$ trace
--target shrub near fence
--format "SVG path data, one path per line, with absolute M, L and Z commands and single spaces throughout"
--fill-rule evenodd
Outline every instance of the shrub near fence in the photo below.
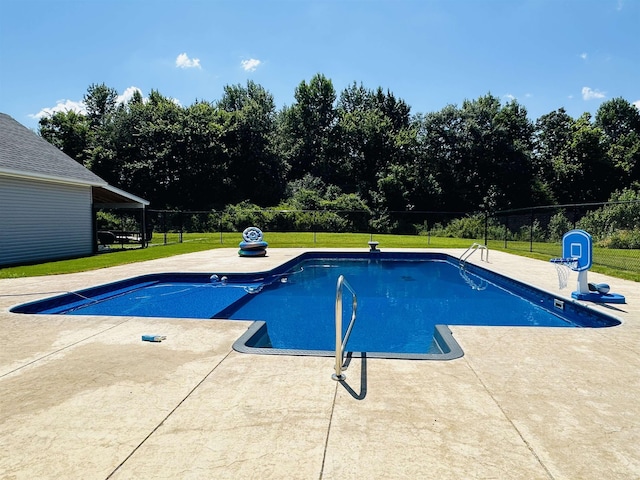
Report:
M 224 211 L 183 211 L 147 210 L 147 220 L 153 227 L 157 239 L 168 233 L 178 234 L 183 233 L 241 232 L 249 226 L 257 226 L 266 232 L 314 232 L 383 234 L 388 233 L 412 235 L 429 235 L 435 232 L 442 233 L 445 225 L 464 214 L 460 212 L 376 212 L 360 210 L 342 210 L 336 211 L 312 210 L 239 209 L 231 208 Z M 483 237 L 480 231 L 478 238 Z
M 591 235 L 594 241 L 593 264 L 623 270 L 640 271 L 640 200 L 627 201 L 581 204 L 557 205 L 497 212 L 492 215 L 487 215 L 487 244 L 515 250 L 523 250 L 555 256 L 561 256 L 561 241 L 563 234 L 574 228 L 583 229 Z
M 154 229 L 154 244 L 163 243 L 182 242 L 184 233 L 220 233 L 219 237 L 207 235 L 205 241 L 222 241 L 223 233 L 242 232 L 247 226 L 257 226 L 265 232 L 315 232 L 420 235 L 430 237 L 463 238 L 484 243 L 491 248 L 532 252 L 554 257 L 561 256 L 561 241 L 563 234 L 574 228 L 581 228 L 590 233 L 594 240 L 593 264 L 623 270 L 640 272 L 640 200 L 629 201 L 547 206 L 497 212 L 468 214 L 457 212 L 414 211 L 406 212 L 377 212 L 361 210 L 353 211 L 249 209 L 230 207 L 223 211 L 183 211 L 147 210 L 147 221 Z

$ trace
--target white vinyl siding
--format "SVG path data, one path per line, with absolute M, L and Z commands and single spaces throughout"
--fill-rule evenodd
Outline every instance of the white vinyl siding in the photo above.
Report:
M 91 254 L 93 249 L 91 186 L 57 183 L 0 175 L 0 266 Z

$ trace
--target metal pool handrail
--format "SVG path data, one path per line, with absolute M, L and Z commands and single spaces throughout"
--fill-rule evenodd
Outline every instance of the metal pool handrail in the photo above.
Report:
M 336 340 L 335 357 L 335 373 L 331 375 L 333 380 L 340 381 L 345 380 L 346 376 L 342 372 L 343 359 L 344 355 L 344 351 L 356 319 L 357 307 L 357 296 L 355 292 L 343 275 L 338 276 L 336 288 L 335 315 Z M 346 287 L 352 295 L 352 313 L 350 322 L 344 337 L 342 337 L 342 314 L 343 306 L 342 301 L 343 287 Z
M 474 243 L 460 256 L 459 263 L 459 273 L 468 285 L 475 290 L 483 290 L 487 288 L 488 284 L 485 280 L 481 280 L 477 282 L 470 278 L 466 271 L 466 261 L 479 249 L 481 253 L 481 261 L 484 261 L 484 251 L 486 251 L 486 260 L 488 263 L 489 251 L 487 247 L 478 243 Z
M 481 260 L 484 261 L 484 251 L 486 251 L 487 255 L 486 261 L 489 262 L 489 252 L 488 248 L 484 245 L 477 243 L 473 243 L 460 257 L 460 262 L 461 266 L 465 265 L 467 259 L 474 253 L 479 249 L 481 253 Z

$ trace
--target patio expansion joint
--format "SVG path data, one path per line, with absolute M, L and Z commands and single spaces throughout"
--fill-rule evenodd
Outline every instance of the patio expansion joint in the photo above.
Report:
M 138 445 L 134 447 L 132 451 L 127 455 L 105 479 L 108 480 L 121 469 L 125 464 L 146 442 L 182 405 L 217 369 L 228 357 L 232 354 L 233 350 L 229 350 L 225 356 L 221 358 L 219 362 L 215 364 L 213 368 L 193 387 L 163 419 L 146 435 Z
M 18 367 L 3 374 L 0 374 L 0 378 L 8 376 L 22 369 L 30 366 L 41 361 L 57 354 L 74 346 L 78 345 L 104 333 L 116 328 L 128 322 L 130 320 L 128 319 L 121 322 L 111 326 L 105 329 L 88 336 L 75 342 L 69 344 L 56 350 L 28 362 Z
M 480 383 L 482 387 L 492 400 L 505 418 L 520 438 L 526 447 L 528 449 L 539 464 L 544 470 L 550 480 L 555 480 L 554 476 L 536 452 L 532 445 L 527 440 L 522 433 L 507 414 L 485 383 L 466 357 L 464 357 L 464 360 L 471 371 Z
M 328 424 L 326 436 L 323 449 L 323 454 L 320 472 L 319 476 L 319 480 L 323 479 L 324 470 L 327 452 L 330 435 L 333 417 L 335 409 L 337 399 L 338 385 L 339 382 L 334 382 L 336 383 L 334 393 L 332 404 L 331 411 Z

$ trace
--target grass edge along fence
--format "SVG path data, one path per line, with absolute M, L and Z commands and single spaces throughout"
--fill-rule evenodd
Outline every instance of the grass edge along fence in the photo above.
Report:
M 309 246 L 308 239 L 312 237 L 311 248 L 325 243 L 317 238 L 321 235 L 348 233 L 367 234 L 371 240 L 375 235 L 396 234 L 420 237 L 419 246 L 430 247 L 432 238 L 456 238 L 464 240 L 482 242 L 490 248 L 551 258 L 561 255 L 560 243 L 563 234 L 574 228 L 584 229 L 594 237 L 594 269 L 603 268 L 603 273 L 615 274 L 615 270 L 640 273 L 640 200 L 628 201 L 540 206 L 487 213 L 483 212 L 474 213 L 427 211 L 395 211 L 377 212 L 366 210 L 285 210 L 230 207 L 222 211 L 197 211 L 147 210 L 147 220 L 154 231 L 151 245 L 179 243 L 186 241 L 231 246 L 225 238 L 227 233 L 241 233 L 247 226 L 256 226 L 266 233 L 283 232 L 307 233 L 305 242 L 286 242 L 284 246 Z M 358 246 L 344 241 L 339 246 Z M 207 234 L 198 236 L 193 233 Z
M 615 271 L 640 273 L 640 200 L 622 201 L 575 204 L 553 205 L 508 210 L 485 214 L 485 225 L 484 234 L 485 244 L 489 247 L 555 256 L 559 256 L 561 250 L 560 243 L 563 235 L 568 231 L 576 228 L 587 231 L 592 237 L 594 242 L 593 259 L 594 267 L 605 273 L 615 274 Z

